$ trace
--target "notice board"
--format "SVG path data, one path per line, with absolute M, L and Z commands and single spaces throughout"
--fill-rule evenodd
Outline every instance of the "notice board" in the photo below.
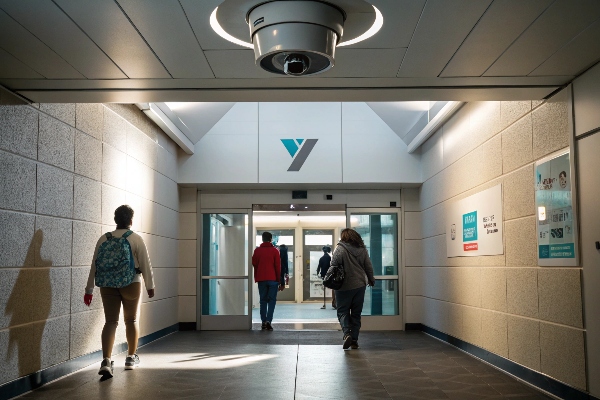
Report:
M 502 189 L 501 183 L 491 188 L 450 204 L 447 217 L 446 229 L 447 257 L 494 255 L 504 254 L 503 241 Z
M 534 172 L 535 197 L 538 253 L 538 266 L 578 266 L 577 249 L 577 232 L 575 210 L 573 205 L 571 163 L 569 149 L 551 155 L 535 163 Z

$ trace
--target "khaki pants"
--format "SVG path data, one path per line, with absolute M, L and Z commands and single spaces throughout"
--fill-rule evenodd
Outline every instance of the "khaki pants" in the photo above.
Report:
M 100 291 L 104 307 L 105 319 L 105 324 L 102 333 L 102 342 L 103 358 L 111 358 L 120 313 L 121 305 L 123 306 L 124 318 L 126 329 L 126 335 L 128 346 L 128 354 L 131 355 L 136 353 L 139 335 L 139 328 L 137 318 L 141 296 L 141 282 L 135 282 L 127 286 L 119 289 L 102 287 Z

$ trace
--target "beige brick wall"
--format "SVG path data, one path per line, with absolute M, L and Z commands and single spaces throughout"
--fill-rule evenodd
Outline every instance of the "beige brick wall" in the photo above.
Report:
M 150 301 L 145 294 L 141 308 L 141 334 L 146 335 L 178 322 L 178 260 L 179 200 L 177 184 L 176 145 L 133 105 L 71 104 L 20 104 L 3 91 L 0 109 L 0 361 L 0 384 L 69 359 L 100 349 L 100 334 L 104 320 L 100 295 L 96 289 L 92 307 L 87 309 L 82 300 L 95 243 L 102 233 L 114 229 L 113 212 L 118 205 L 128 203 L 135 209 L 133 229 L 145 238 L 155 273 L 156 296 Z M 119 325 L 118 343 L 125 341 L 124 324 Z
M 568 147 L 570 134 L 568 106 L 569 92 L 567 88 L 545 102 L 486 102 L 465 104 L 422 148 L 424 182 L 422 188 L 403 191 L 410 201 L 405 209 L 405 250 L 407 305 L 407 322 L 419 322 L 457 337 L 578 388 L 586 388 L 580 268 L 537 267 L 533 180 L 533 166 L 535 161 L 555 151 Z M 503 186 L 504 255 L 494 256 L 446 258 L 445 217 L 448 204 L 498 184 Z

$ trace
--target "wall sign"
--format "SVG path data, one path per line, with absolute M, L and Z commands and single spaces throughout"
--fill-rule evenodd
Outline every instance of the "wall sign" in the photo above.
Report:
M 538 258 L 538 266 L 578 266 L 577 258 L 576 221 L 572 198 L 571 173 L 570 155 L 568 150 L 555 153 L 535 163 L 534 177 L 537 230 Z
M 502 203 L 502 191 L 501 184 L 453 203 L 449 207 L 446 231 L 447 251 L 447 257 L 493 255 L 503 254 L 503 226 Z

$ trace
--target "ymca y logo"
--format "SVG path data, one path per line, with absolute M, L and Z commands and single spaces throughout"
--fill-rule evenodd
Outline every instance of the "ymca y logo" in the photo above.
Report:
M 316 144 L 319 139 L 281 139 L 281 141 L 293 159 L 292 163 L 288 169 L 288 171 L 299 171 L 304 163 Z

